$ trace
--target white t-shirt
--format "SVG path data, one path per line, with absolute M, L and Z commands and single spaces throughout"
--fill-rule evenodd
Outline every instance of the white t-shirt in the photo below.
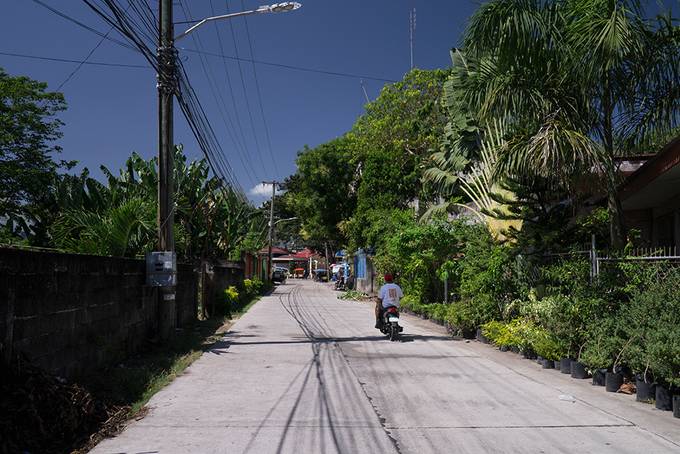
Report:
M 402 289 L 397 285 L 393 283 L 386 283 L 380 288 L 378 298 L 382 300 L 382 305 L 384 309 L 390 306 L 394 306 L 399 307 L 399 302 L 403 295 Z

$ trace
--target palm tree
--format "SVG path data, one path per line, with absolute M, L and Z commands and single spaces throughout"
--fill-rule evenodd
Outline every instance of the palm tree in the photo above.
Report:
M 492 0 L 482 6 L 472 18 L 464 38 L 467 63 L 465 84 L 460 88 L 466 103 L 482 124 L 500 118 L 510 126 L 507 141 L 500 153 L 497 168 L 499 174 L 545 178 L 563 187 L 568 186 L 576 174 L 592 171 L 594 165 L 604 175 L 611 221 L 610 235 L 612 246 L 622 247 L 623 229 L 621 208 L 617 193 L 618 182 L 614 158 L 654 134 L 670 130 L 678 125 L 680 102 L 679 53 L 677 28 L 669 18 L 660 18 L 655 23 L 645 19 L 644 12 L 636 0 Z

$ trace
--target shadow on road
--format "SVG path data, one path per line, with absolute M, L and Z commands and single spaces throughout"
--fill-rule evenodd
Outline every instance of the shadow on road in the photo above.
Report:
M 225 338 L 215 344 L 215 348 L 223 347 L 233 345 L 274 345 L 297 344 L 324 343 L 338 343 L 353 342 L 380 341 L 390 342 L 385 336 L 377 336 L 329 337 L 323 337 L 303 338 L 296 340 L 265 340 L 259 341 L 255 340 L 251 341 L 232 341 L 229 336 L 225 336 Z M 427 341 L 453 341 L 452 337 L 444 336 L 414 335 L 403 335 L 400 342 Z M 256 336 L 238 336 L 241 337 L 258 337 Z

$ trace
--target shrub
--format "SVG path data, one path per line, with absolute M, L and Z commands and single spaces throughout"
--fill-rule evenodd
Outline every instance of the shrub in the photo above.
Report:
M 531 330 L 528 331 L 529 337 L 529 343 L 531 344 L 532 348 L 536 354 L 546 359 L 553 360 L 557 360 L 564 354 L 562 346 L 556 337 L 545 329 L 539 326 L 533 326 Z
M 224 292 L 226 306 L 229 310 L 235 308 L 239 301 L 239 292 L 235 286 L 229 286 Z
M 591 324 L 584 347 L 580 356 L 579 360 L 588 366 L 592 369 L 613 369 L 621 351 L 625 341 L 622 336 L 618 319 L 614 317 L 602 318 L 598 323 Z
M 657 272 L 653 277 L 649 277 L 632 296 L 630 302 L 620 309 L 619 322 L 627 338 L 621 357 L 637 373 L 646 373 L 651 371 L 653 376 L 671 383 L 677 383 L 680 379 L 680 270 L 674 269 L 662 275 Z
M 255 296 L 261 293 L 263 289 L 264 285 L 262 281 L 256 278 L 252 279 L 245 279 L 243 282 L 243 293 L 246 298 L 250 299 Z
M 680 331 L 677 319 L 674 323 L 662 322 L 648 337 L 647 353 L 649 365 L 655 377 L 671 386 L 680 387 Z

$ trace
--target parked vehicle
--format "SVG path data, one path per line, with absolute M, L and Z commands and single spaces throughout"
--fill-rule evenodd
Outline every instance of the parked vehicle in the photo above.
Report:
M 397 307 L 393 306 L 389 306 L 383 310 L 382 319 L 382 325 L 380 329 L 382 333 L 388 336 L 391 341 L 395 341 L 399 339 L 400 333 L 404 330 L 399 324 L 399 312 Z
M 287 273 L 285 269 L 279 268 L 275 268 L 277 269 L 274 269 L 272 278 L 273 282 L 277 282 L 282 284 L 286 284 L 285 283 L 287 277 Z

